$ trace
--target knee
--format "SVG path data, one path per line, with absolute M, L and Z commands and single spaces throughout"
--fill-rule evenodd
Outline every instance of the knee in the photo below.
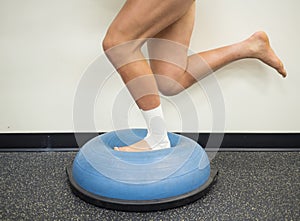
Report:
M 112 25 L 108 30 L 102 42 L 102 47 L 104 51 L 106 51 L 114 47 L 119 46 L 127 50 L 135 50 L 140 49 L 142 45 L 144 42 L 143 40 L 139 40 L 139 36 L 135 36 L 134 34 L 129 33 L 121 27 L 117 27 L 121 25 Z
M 156 77 L 158 88 L 161 94 L 165 95 L 166 96 L 174 96 L 178 94 L 182 91 L 184 90 L 184 88 L 183 86 L 178 79 L 179 79 L 177 76 L 182 74 L 182 72 L 178 73 L 178 75 L 174 74 L 174 72 L 170 75 L 156 75 Z
M 181 79 L 184 74 L 185 71 L 179 67 L 175 66 L 177 65 L 157 61 L 159 62 L 152 62 L 151 68 L 155 74 L 155 76 L 158 88 L 161 94 L 165 95 L 166 96 L 173 96 L 178 94 L 182 91 L 184 90 L 184 85 L 182 85 Z
M 139 40 L 135 40 L 132 36 L 130 36 L 126 33 L 114 28 L 110 28 L 107 33 L 102 42 L 102 47 L 105 53 L 105 54 L 113 65 L 118 68 L 123 66 L 136 60 L 139 60 L 141 55 L 140 56 L 141 47 L 143 43 Z
M 165 96 L 174 96 L 178 94 L 182 91 L 181 87 L 176 86 L 172 85 L 162 85 L 158 87 L 161 94 Z
M 106 34 L 102 42 L 102 47 L 104 51 L 106 51 L 118 45 L 119 45 L 126 41 L 123 38 L 122 40 L 122 35 L 116 31 L 112 30 L 109 29 Z

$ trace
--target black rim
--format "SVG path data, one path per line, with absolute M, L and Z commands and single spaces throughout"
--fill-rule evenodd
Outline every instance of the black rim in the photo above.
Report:
M 163 210 L 169 209 L 182 206 L 196 201 L 205 195 L 217 180 L 218 170 L 212 169 L 211 170 L 209 179 L 200 187 L 188 193 L 173 197 L 160 199 L 156 200 L 125 200 L 115 199 L 99 196 L 91 193 L 85 190 L 78 185 L 75 181 L 72 175 L 72 165 L 67 167 L 67 173 L 69 180 L 70 185 L 72 190 L 75 195 L 79 197 L 83 200 L 91 204 L 101 207 L 109 209 L 125 211 L 145 212 Z

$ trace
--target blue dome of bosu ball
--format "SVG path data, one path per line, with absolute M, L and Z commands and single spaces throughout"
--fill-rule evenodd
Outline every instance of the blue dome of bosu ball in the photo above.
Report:
M 72 165 L 67 168 L 71 188 L 76 195 L 88 202 L 106 208 L 127 211 L 151 211 L 167 209 L 181 206 L 194 201 L 202 197 L 213 184 L 217 176 L 217 171 L 210 168 L 210 163 L 206 153 L 200 145 L 194 141 L 184 136 L 172 133 L 167 133 L 171 142 L 171 148 L 156 151 L 138 152 L 122 152 L 113 150 L 113 147 L 118 147 L 132 144 L 146 137 L 147 129 L 125 129 L 106 133 L 93 138 L 84 145 L 77 154 Z

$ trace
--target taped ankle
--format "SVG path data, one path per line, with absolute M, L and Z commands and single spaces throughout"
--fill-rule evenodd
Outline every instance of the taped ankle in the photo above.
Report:
M 169 139 L 167 135 L 167 131 L 164 119 L 162 109 L 160 104 L 159 106 L 153 109 L 145 111 L 141 110 L 147 125 L 148 132 L 146 138 L 145 136 L 145 140 L 153 150 L 163 149 L 166 148 L 170 148 L 170 143 Z

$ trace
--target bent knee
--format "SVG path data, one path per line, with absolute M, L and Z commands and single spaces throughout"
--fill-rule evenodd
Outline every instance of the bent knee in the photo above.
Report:
M 159 86 L 158 88 L 161 94 L 165 96 L 174 96 L 178 94 L 183 90 L 182 87 L 173 86 L 169 87 L 171 86 L 167 86 L 163 85 L 165 86 Z
M 182 91 L 184 90 L 184 86 L 181 84 L 179 79 L 181 79 L 173 75 L 169 76 L 165 75 L 156 75 L 156 79 L 158 88 L 161 94 L 165 95 L 166 96 L 173 96 L 178 94 Z
M 176 66 L 176 65 L 161 61 L 152 61 L 151 66 L 152 69 L 155 74 L 155 76 L 159 91 L 164 95 L 167 96 L 172 96 L 177 94 L 184 90 L 184 86 L 181 84 L 181 80 L 185 72 L 181 67 Z

